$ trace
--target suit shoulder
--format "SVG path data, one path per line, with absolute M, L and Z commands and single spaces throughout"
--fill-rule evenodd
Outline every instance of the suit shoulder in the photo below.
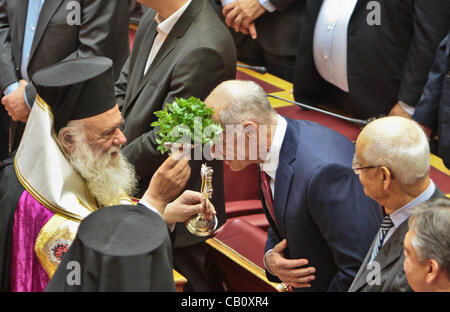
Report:
M 309 121 L 296 121 L 299 127 L 299 146 L 298 155 L 301 159 L 305 158 L 312 163 L 326 167 L 331 165 L 351 168 L 351 163 L 355 150 L 354 144 L 351 141 L 341 134 L 323 125 Z

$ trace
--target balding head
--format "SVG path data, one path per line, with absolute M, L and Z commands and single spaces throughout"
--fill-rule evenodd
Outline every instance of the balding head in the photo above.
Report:
M 376 120 L 368 124 L 363 130 L 359 136 L 356 145 L 358 157 L 368 166 L 384 166 L 390 169 L 398 180 L 402 183 L 408 185 L 413 184 L 427 177 L 429 172 L 430 164 L 430 153 L 429 146 L 426 135 L 417 123 L 409 119 L 401 117 L 384 117 Z
M 223 125 L 237 125 L 242 124 L 246 121 L 252 121 L 260 125 L 268 125 L 276 123 L 276 113 L 271 107 L 264 90 L 257 84 L 251 81 L 230 80 L 222 83 L 214 89 L 205 101 L 206 105 L 214 110 L 213 119 Z

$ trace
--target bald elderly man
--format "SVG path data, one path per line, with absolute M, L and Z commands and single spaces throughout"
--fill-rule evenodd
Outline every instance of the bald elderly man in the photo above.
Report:
M 408 220 L 414 207 L 429 200 L 444 197 L 443 193 L 438 189 L 429 176 L 430 162 L 430 153 L 427 138 L 420 126 L 414 121 L 401 117 L 387 117 L 373 121 L 366 126 L 358 137 L 356 145 L 356 151 L 353 161 L 353 169 L 358 176 L 366 194 L 381 205 L 384 213 L 384 217 L 381 226 L 349 291 L 353 292 L 366 291 L 374 292 L 411 291 L 403 269 L 404 260 L 403 243 L 408 227 Z

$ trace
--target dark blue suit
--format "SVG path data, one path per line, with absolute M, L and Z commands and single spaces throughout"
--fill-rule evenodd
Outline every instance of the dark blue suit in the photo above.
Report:
M 382 217 L 379 205 L 366 196 L 357 176 L 351 169 L 351 164 L 354 153 L 354 146 L 348 139 L 334 131 L 319 124 L 307 121 L 296 121 L 287 119 L 287 128 L 280 155 L 275 181 L 274 209 L 279 234 L 268 213 L 266 213 L 271 225 L 266 246 L 266 251 L 273 248 L 281 239 L 287 238 L 288 244 L 286 257 L 292 259 L 307 258 L 311 266 L 316 267 L 316 279 L 311 283 L 313 287 L 306 289 L 299 289 L 299 291 L 347 291 L 351 284 L 378 230 Z M 268 279 L 274 282 L 280 282 L 280 280 L 266 272 Z
M 423 91 L 423 93 L 417 105 L 413 119 L 433 130 L 433 133 L 438 135 L 439 139 L 437 143 L 437 147 L 433 146 L 432 151 L 440 156 L 443 160 L 446 166 L 450 169 L 450 42 L 450 32 L 439 47 L 432 70 L 429 74 L 428 81 Z

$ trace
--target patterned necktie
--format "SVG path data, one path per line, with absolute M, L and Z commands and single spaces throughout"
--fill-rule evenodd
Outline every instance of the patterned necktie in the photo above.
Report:
M 388 232 L 394 225 L 389 215 L 386 215 L 383 220 L 381 224 L 381 228 L 377 234 L 375 242 L 370 261 L 371 264 L 377 255 L 383 244 L 383 242 Z
M 271 190 L 270 185 L 270 179 L 266 173 L 264 171 L 260 170 L 261 185 L 261 189 L 263 194 L 266 205 L 270 215 L 275 223 L 276 223 L 275 215 L 274 210 L 273 199 Z

